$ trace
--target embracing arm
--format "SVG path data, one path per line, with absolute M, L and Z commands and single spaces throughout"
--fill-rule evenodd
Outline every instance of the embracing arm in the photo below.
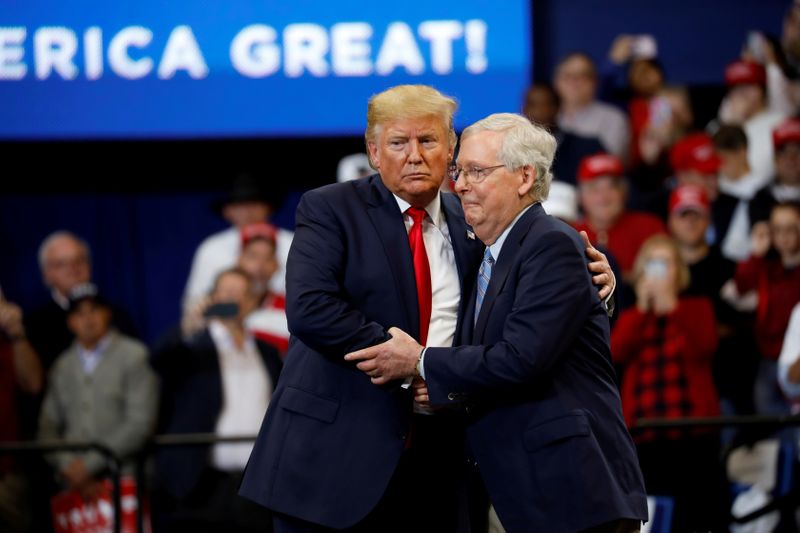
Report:
M 326 355 L 339 359 L 348 351 L 383 342 L 388 337 L 383 326 L 368 319 L 348 301 L 348 295 L 344 285 L 346 246 L 344 239 L 345 233 L 326 198 L 315 191 L 304 195 L 297 209 L 297 227 L 289 255 L 287 267 L 287 319 L 290 332 L 308 346 Z

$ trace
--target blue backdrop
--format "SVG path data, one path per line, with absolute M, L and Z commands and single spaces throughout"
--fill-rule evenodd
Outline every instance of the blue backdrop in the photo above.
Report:
M 119 2 L 30 0 L 5 3 L 0 13 L 0 101 L 15 104 L 0 106 L 0 138 L 102 138 L 336 135 L 359 135 L 363 132 L 364 106 L 369 96 L 398 83 L 425 83 L 455 96 L 463 103 L 457 119 L 462 126 L 516 102 L 530 77 L 531 51 L 530 4 L 524 0 L 503 0 L 501 10 L 482 0 L 440 0 L 402 11 L 396 4 L 371 1 L 330 2 L 263 0 L 208 0 L 201 2 L 191 0 Z

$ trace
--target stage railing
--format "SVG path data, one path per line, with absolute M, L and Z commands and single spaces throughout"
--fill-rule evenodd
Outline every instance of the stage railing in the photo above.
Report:
M 114 512 L 114 533 L 120 533 L 120 521 L 115 518 L 120 516 L 121 504 L 121 470 L 122 460 L 101 443 L 84 441 L 26 441 L 22 442 L 0 442 L 0 455 L 44 454 L 67 451 L 83 451 L 94 450 L 102 454 L 106 460 L 113 488 L 112 501 Z M 800 415 L 791 415 L 769 416 L 753 415 L 745 416 L 700 417 L 695 418 L 669 419 L 655 418 L 639 420 L 631 430 L 632 435 L 647 430 L 662 431 L 680 429 L 738 427 L 770 429 L 778 429 L 790 426 L 800 426 Z M 147 492 L 147 478 L 144 466 L 146 460 L 156 449 L 170 447 L 209 446 L 220 443 L 254 442 L 256 435 L 229 436 L 222 437 L 209 433 L 195 433 L 191 434 L 170 434 L 154 436 L 147 445 L 134 459 L 137 494 L 140 504 L 137 508 L 137 531 L 143 533 L 142 503 Z M 731 516 L 731 522 L 746 523 L 774 510 L 800 503 L 800 495 L 795 491 L 785 496 L 775 499 L 762 508 L 738 518 Z

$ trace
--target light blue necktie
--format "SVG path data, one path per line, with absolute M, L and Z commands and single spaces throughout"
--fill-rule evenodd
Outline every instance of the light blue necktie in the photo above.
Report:
M 482 303 L 491 278 L 494 259 L 491 254 L 491 250 L 487 247 L 485 250 L 483 260 L 480 267 L 477 279 L 477 291 L 475 312 L 474 319 L 474 323 L 477 323 L 478 318 Z

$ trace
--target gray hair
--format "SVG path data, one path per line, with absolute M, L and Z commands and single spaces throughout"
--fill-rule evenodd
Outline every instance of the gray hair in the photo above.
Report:
M 519 114 L 507 113 L 496 113 L 476 122 L 464 130 L 461 137 L 462 141 L 472 135 L 482 131 L 505 132 L 498 156 L 503 165 L 510 170 L 516 170 L 526 166 L 532 166 L 535 171 L 535 180 L 530 192 L 535 201 L 543 201 L 547 199 L 551 182 L 553 178 L 551 167 L 555 154 L 557 143 L 553 135 L 542 127 L 531 123 L 529 119 Z
M 46 264 L 47 255 L 51 246 L 57 241 L 64 238 L 71 239 L 84 249 L 87 258 L 91 263 L 91 251 L 87 242 L 73 233 L 66 230 L 59 230 L 52 233 L 45 238 L 38 249 L 38 258 L 40 270 L 44 272 Z

